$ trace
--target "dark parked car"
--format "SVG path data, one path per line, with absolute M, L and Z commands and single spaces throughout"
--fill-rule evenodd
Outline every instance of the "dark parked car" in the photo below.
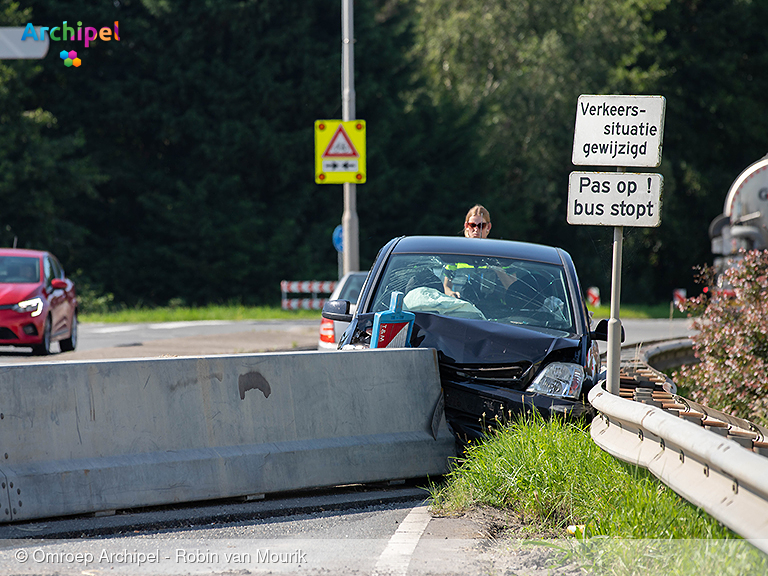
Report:
M 349 315 L 349 302 L 342 300 L 328 301 L 323 310 L 324 318 L 352 322 L 338 347 L 343 350 L 368 348 L 375 313 L 389 309 L 392 292 L 403 292 L 403 309 L 416 314 L 409 345 L 437 349 L 447 420 L 460 440 L 479 438 L 495 417 L 502 419 L 534 407 L 546 416 L 553 414 L 576 417 L 593 415 L 585 394 L 597 382 L 600 364 L 597 340 L 606 340 L 607 324 L 603 320 L 594 332 L 590 331 L 590 320 L 575 267 L 568 253 L 559 248 L 521 242 L 453 237 L 399 237 L 382 247 L 369 273 L 354 315 Z
M 0 249 L 0 346 L 32 347 L 34 353 L 43 355 L 51 353 L 51 342 L 59 341 L 61 351 L 73 351 L 77 344 L 77 298 L 73 282 L 67 278 L 59 261 L 49 252 L 19 249 Z

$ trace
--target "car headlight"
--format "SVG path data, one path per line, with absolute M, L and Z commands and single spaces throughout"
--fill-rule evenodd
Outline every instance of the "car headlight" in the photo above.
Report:
M 579 396 L 585 376 L 584 368 L 580 365 L 571 363 L 553 362 L 548 365 L 537 375 L 528 389 L 529 392 L 535 392 L 549 396 L 575 398 Z
M 18 303 L 13 306 L 13 310 L 14 310 L 20 313 L 31 313 L 31 316 L 34 317 L 38 316 L 42 313 L 43 309 L 43 301 L 41 297 L 37 297 L 32 299 L 23 301 Z

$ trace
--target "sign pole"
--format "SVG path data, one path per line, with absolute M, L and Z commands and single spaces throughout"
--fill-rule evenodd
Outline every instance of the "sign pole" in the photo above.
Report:
M 606 388 L 610 394 L 619 395 L 620 387 L 621 326 L 620 313 L 621 276 L 623 249 L 623 226 L 615 226 L 614 230 L 610 314 L 608 323 L 607 362 L 608 367 Z M 615 172 L 622 173 L 627 171 L 622 167 L 617 167 Z
M 620 311 L 621 276 L 623 244 L 623 226 L 615 226 L 614 232 L 611 293 L 610 316 L 608 323 L 607 362 L 608 366 L 607 375 L 607 389 L 611 394 L 618 395 L 620 386 L 621 325 L 619 317 Z
M 355 114 L 354 65 L 353 0 L 342 0 L 342 121 L 350 121 L 355 119 Z M 344 209 L 342 218 L 343 240 L 343 274 L 359 271 L 359 234 L 358 217 L 356 207 L 356 183 L 343 183 Z

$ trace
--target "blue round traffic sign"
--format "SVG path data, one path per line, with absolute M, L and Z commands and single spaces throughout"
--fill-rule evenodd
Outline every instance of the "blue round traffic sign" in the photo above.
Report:
M 337 225 L 332 234 L 332 241 L 335 248 L 339 253 L 343 252 L 343 233 L 341 225 Z

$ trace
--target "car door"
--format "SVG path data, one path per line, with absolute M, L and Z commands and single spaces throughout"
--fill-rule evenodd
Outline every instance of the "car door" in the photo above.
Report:
M 63 304 L 64 316 L 63 325 L 65 329 L 65 333 L 69 334 L 73 323 L 77 305 L 75 286 L 73 281 L 67 277 L 62 265 L 55 256 L 51 255 L 51 257 L 56 277 L 65 282 L 66 286 L 64 289 L 65 297 Z
M 68 333 L 67 316 L 67 299 L 66 290 L 59 288 L 54 288 L 52 285 L 53 280 L 58 277 L 57 274 L 60 270 L 60 265 L 58 271 L 53 259 L 50 255 L 45 255 L 43 264 L 45 279 L 45 291 L 48 296 L 49 306 L 49 311 L 51 318 L 52 336 L 56 336 Z

